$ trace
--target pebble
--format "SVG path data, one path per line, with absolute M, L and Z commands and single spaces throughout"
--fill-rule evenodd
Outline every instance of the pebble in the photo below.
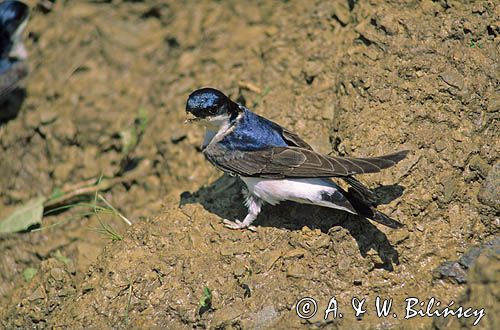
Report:
M 469 168 L 473 171 L 477 172 L 480 176 L 484 178 L 486 177 L 488 173 L 489 167 L 488 163 L 478 155 L 474 155 L 469 162 Z
M 463 77 L 458 71 L 454 70 L 449 70 L 442 73 L 441 72 L 440 76 L 443 80 L 443 81 L 449 85 L 457 88 L 461 91 L 464 87 L 464 79 Z
M 350 22 L 351 18 L 351 14 L 348 7 L 345 3 L 339 1 L 339 2 L 335 3 L 333 9 L 333 14 L 332 16 L 336 17 L 339 22 L 343 25 L 347 25 Z
M 492 167 L 488 173 L 484 182 L 478 194 L 478 198 L 480 202 L 491 207 L 492 207 L 498 211 L 500 211 L 500 161 Z
M 462 284 L 467 282 L 467 272 L 474 264 L 480 255 L 495 254 L 500 254 L 500 235 L 479 246 L 475 246 L 469 249 L 456 261 L 446 261 L 444 262 L 434 270 L 433 277 L 436 279 L 445 279 L 457 284 Z
M 307 252 L 305 249 L 301 248 L 297 248 L 287 252 L 283 257 L 284 259 L 299 258 L 303 257 Z
M 457 261 L 445 261 L 439 266 L 435 269 L 433 276 L 436 279 L 446 279 L 454 283 L 462 284 L 467 282 L 467 273 Z
M 286 275 L 287 277 L 300 278 L 307 274 L 306 270 L 304 268 L 301 264 L 297 263 L 293 263 L 288 266 Z
M 29 297 L 29 301 L 34 301 L 40 299 L 44 299 L 45 297 L 45 291 L 42 286 L 38 286 L 32 293 Z
M 500 96 L 499 94 L 495 94 L 489 98 L 487 107 L 486 108 L 487 111 L 491 113 L 497 112 L 500 111 Z
M 453 198 L 453 196 L 454 196 L 458 186 L 458 182 L 456 178 L 450 177 L 445 177 L 442 183 L 443 185 L 443 196 L 444 194 L 443 200 L 445 203 L 449 203 Z
M 53 278 L 57 281 L 63 281 L 65 273 L 63 269 L 59 268 L 54 268 L 50 270 L 50 274 L 52 278 Z
M 50 123 L 54 122 L 57 118 L 57 112 L 53 110 L 45 110 L 40 113 L 40 123 L 44 125 L 50 124 Z

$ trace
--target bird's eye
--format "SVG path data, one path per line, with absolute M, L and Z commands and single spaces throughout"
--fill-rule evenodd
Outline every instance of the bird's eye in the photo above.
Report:
M 208 111 L 211 115 L 215 115 L 217 113 L 218 109 L 217 107 L 212 107 L 208 109 Z

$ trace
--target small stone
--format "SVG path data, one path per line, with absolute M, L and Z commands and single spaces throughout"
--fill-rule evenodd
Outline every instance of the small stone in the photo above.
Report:
M 465 268 L 470 268 L 474 263 L 474 262 L 481 253 L 482 251 L 483 250 L 479 247 L 474 247 L 469 250 L 458 260 L 459 264 L 463 266 Z
M 243 276 L 247 271 L 247 270 L 241 263 L 240 265 L 236 265 L 234 269 L 233 270 L 233 274 L 237 277 Z
M 288 252 L 284 255 L 283 254 L 283 259 L 286 259 L 299 258 L 303 257 L 307 251 L 304 249 L 300 248 L 296 248 Z
M 488 173 L 486 178 L 478 194 L 478 200 L 482 203 L 491 207 L 492 207 L 498 211 L 500 210 L 500 161 L 492 167 Z
M 500 254 L 500 236 L 498 236 L 493 239 L 481 245 L 470 248 L 467 252 L 462 255 L 458 261 L 464 268 L 471 268 L 475 262 L 479 255 L 488 253 L 488 251 L 492 253 Z
M 237 307 L 228 306 L 216 310 L 212 318 L 212 324 L 213 324 L 215 328 L 229 328 L 229 326 L 233 320 L 239 317 L 244 311 L 241 309 Z
M 375 250 L 370 250 L 367 254 L 372 263 L 376 266 L 379 266 L 384 264 L 384 262 L 378 252 L 373 251 Z
M 454 261 L 445 261 L 439 266 L 434 270 L 433 277 L 436 279 L 443 279 L 448 280 L 453 283 L 462 284 L 467 282 L 467 273 L 458 262 Z
M 325 248 L 329 247 L 331 239 L 330 236 L 326 235 L 322 235 L 321 237 L 312 244 L 312 249 L 316 250 L 317 249 Z
M 449 70 L 445 72 L 440 74 L 440 75 L 444 82 L 451 86 L 458 88 L 460 90 L 462 90 L 464 86 L 464 79 L 463 77 L 458 71 L 454 70 Z
M 491 113 L 500 111 L 500 94 L 498 93 L 495 94 L 489 98 L 486 110 Z
M 305 64 L 304 73 L 309 77 L 315 77 L 319 75 L 322 71 L 324 69 L 324 65 L 321 62 L 317 61 L 307 61 Z
M 45 292 L 42 286 L 38 286 L 32 293 L 29 297 L 29 301 L 34 301 L 40 299 L 44 299 L 45 297 Z
M 478 155 L 474 155 L 469 162 L 469 168 L 473 171 L 478 172 L 479 175 L 484 178 L 487 176 L 490 167 L 487 162 Z
M 52 278 L 53 278 L 57 281 L 63 281 L 65 273 L 63 269 L 59 268 L 54 268 L 50 270 L 50 274 Z
M 458 182 L 456 178 L 450 177 L 445 177 L 442 183 L 443 187 L 443 193 L 444 197 L 443 200 L 445 203 L 449 203 L 453 198 L 457 189 L 458 186 Z
M 60 141 L 73 141 L 77 133 L 77 129 L 72 120 L 66 118 L 64 119 L 58 120 L 56 124 L 54 126 L 53 133 L 56 138 Z
M 398 21 L 393 14 L 385 14 L 378 19 L 377 22 L 379 26 L 386 34 L 390 35 L 394 35 L 398 33 L 399 31 L 399 25 Z
M 46 125 L 51 123 L 55 121 L 57 118 L 57 112 L 53 110 L 45 110 L 40 113 L 40 122 L 42 125 Z
M 232 246 L 223 246 L 220 251 L 220 254 L 223 256 L 231 256 L 235 254 L 236 254 L 235 248 Z
M 301 264 L 297 263 L 293 263 L 288 266 L 286 276 L 289 277 L 295 278 L 299 278 L 303 277 L 306 273 L 306 272 L 304 268 Z
M 443 140 L 439 140 L 434 144 L 434 148 L 435 148 L 437 152 L 440 152 L 447 148 L 446 143 L 447 142 L 441 141 Z
M 271 269 L 276 262 L 282 257 L 282 251 L 280 250 L 271 250 L 266 252 L 261 256 L 262 260 L 262 263 L 266 271 Z
M 278 33 L 279 31 L 279 29 L 275 26 L 271 26 L 266 28 L 265 29 L 264 31 L 267 36 L 272 36 Z
M 394 233 L 392 236 L 395 242 L 395 244 L 399 244 L 409 238 L 409 231 L 403 228 L 397 231 L 394 231 Z
M 379 50 L 378 50 L 374 47 L 368 47 L 364 52 L 363 54 L 370 59 L 374 61 L 376 61 L 380 59 L 381 55 Z
M 347 5 L 347 2 L 343 2 L 337 1 L 339 2 L 334 2 L 333 9 L 332 17 L 339 21 L 343 26 L 347 25 L 350 21 L 351 19 L 351 15 L 349 9 Z

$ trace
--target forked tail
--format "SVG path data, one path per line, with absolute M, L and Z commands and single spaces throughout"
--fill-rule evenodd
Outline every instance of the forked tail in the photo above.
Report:
M 351 204 L 358 214 L 364 217 L 394 229 L 400 228 L 404 226 L 403 224 L 389 217 L 376 209 L 373 202 L 364 200 L 364 199 L 357 191 L 353 189 L 349 189 L 345 194 L 345 195 Z

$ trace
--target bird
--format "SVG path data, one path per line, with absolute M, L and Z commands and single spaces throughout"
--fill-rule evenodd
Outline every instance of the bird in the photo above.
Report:
M 19 81 L 28 75 L 28 68 L 25 62 L 27 58 L 27 52 L 22 40 L 22 33 L 27 23 L 29 12 L 29 7 L 21 1 L 8 0 L 0 2 L 0 97 L 4 96 L 17 87 Z
M 244 106 L 233 101 L 223 93 L 216 89 L 207 87 L 196 90 L 189 95 L 186 104 L 186 123 L 198 122 L 205 126 L 205 136 L 201 149 L 206 159 L 217 168 L 232 176 L 238 176 L 246 186 L 243 191 L 248 212 L 243 221 L 223 219 L 224 226 L 231 229 L 244 229 L 257 230 L 252 224 L 259 214 L 264 204 L 276 205 L 284 201 L 289 201 L 337 209 L 369 219 L 392 228 L 401 228 L 403 224 L 376 210 L 375 193 L 355 178 L 353 175 L 378 172 L 394 165 L 406 157 L 409 149 L 378 157 L 364 158 L 337 157 L 318 153 L 298 135 L 274 122 L 254 113 Z M 332 178 L 342 178 L 352 189 L 345 190 L 333 181 Z

